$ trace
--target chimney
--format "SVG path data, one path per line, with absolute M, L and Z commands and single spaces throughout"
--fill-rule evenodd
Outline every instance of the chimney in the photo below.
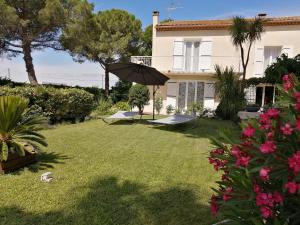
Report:
M 153 27 L 155 27 L 159 22 L 159 11 L 155 11 L 157 10 L 153 11 Z
M 159 23 L 159 11 L 155 10 L 154 12 L 153 10 L 153 30 L 152 34 L 153 32 L 152 37 L 152 57 L 155 54 L 154 51 L 156 43 L 155 44 L 156 40 L 156 25 L 160 24 Z

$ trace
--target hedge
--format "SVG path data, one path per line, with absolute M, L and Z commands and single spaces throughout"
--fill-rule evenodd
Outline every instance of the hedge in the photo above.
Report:
M 0 89 L 0 96 L 7 95 L 15 95 L 24 97 L 29 99 L 29 106 L 39 106 L 42 110 L 45 116 L 49 117 L 50 122 L 54 123 L 64 121 L 70 121 L 74 122 L 78 120 L 83 121 L 91 112 L 95 107 L 95 103 L 94 96 L 86 91 L 76 88 L 59 88 L 39 86 L 21 86 L 12 88 L 7 86 L 2 86 Z

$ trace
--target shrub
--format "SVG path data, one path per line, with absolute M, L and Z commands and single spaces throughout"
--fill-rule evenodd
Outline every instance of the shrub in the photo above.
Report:
M 112 87 L 110 95 L 111 100 L 115 103 L 122 101 L 122 102 L 126 102 L 130 99 L 128 97 L 129 91 L 132 85 L 132 83 L 127 81 L 122 81 L 120 80 Z
M 168 115 L 172 114 L 175 110 L 175 108 L 171 105 L 167 105 L 166 108 L 166 112 Z
M 195 116 L 197 115 L 201 115 L 203 112 L 203 104 L 201 103 L 195 103 L 191 104 L 188 108 L 188 114 L 191 114 Z
M 138 107 L 139 113 L 142 114 L 144 109 L 144 106 L 148 104 L 150 99 L 150 94 L 148 88 L 145 86 L 140 84 L 136 84 L 131 87 L 129 91 L 129 103 L 132 108 L 134 107 Z
M 155 100 L 154 106 L 157 113 L 159 115 L 163 106 L 163 101 L 161 97 L 156 97 Z
M 0 87 L 0 96 L 14 95 L 24 97 L 29 100 L 29 106 L 35 105 L 40 106 L 45 116 L 49 117 L 51 122 L 60 122 L 64 120 L 73 122 L 77 120 L 82 121 L 93 109 L 95 105 L 93 95 L 83 90 L 75 88 L 59 89 L 51 87 L 37 86 L 23 86 L 12 88 L 5 86 Z
M 97 106 L 94 111 L 93 110 L 92 116 L 95 117 L 106 115 L 112 114 L 113 112 L 111 110 L 113 104 L 112 103 L 112 102 L 103 98 L 101 98 Z
M 128 102 L 124 102 L 120 101 L 122 102 L 117 102 L 117 103 L 113 105 L 112 110 L 115 111 L 130 111 L 131 109 L 131 108 Z
M 216 110 L 216 115 L 221 118 L 225 120 L 236 120 L 238 111 L 242 110 L 245 105 L 245 100 L 243 91 L 241 91 L 241 84 L 239 79 L 237 75 L 233 72 L 233 68 L 226 67 L 224 71 L 218 66 L 215 67 L 216 73 L 215 75 L 218 81 L 216 83 L 216 92 L 220 98 L 220 102 Z
M 40 145 L 47 146 L 45 139 L 39 132 L 41 129 L 44 122 L 43 118 L 39 117 L 32 116 L 27 118 L 24 117 L 26 111 L 28 107 L 28 100 L 24 98 L 17 96 L 1 96 L 0 99 L 0 140 L 0 161 L 6 161 L 8 157 L 11 153 L 15 152 L 24 157 L 26 151 L 33 153 L 36 148 Z
M 277 224 L 288 224 L 295 225 L 300 223 L 300 153 L 299 149 L 300 143 L 300 85 L 294 76 L 285 75 L 284 78 L 283 90 L 281 87 L 281 111 L 274 108 L 269 108 L 265 113 L 261 114 L 259 119 L 247 121 L 243 125 L 243 130 L 240 137 L 236 141 L 232 135 L 223 135 L 224 144 L 221 140 L 212 138 L 212 143 L 218 148 L 211 151 L 209 160 L 215 169 L 223 172 L 221 181 L 217 181 L 218 189 L 213 189 L 215 192 L 211 199 L 211 208 L 213 215 L 219 211 L 228 219 L 230 219 L 229 224 L 266 224 L 270 225 Z

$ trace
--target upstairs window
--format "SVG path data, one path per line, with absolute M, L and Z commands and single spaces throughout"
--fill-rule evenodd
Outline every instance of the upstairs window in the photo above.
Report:
M 266 70 L 268 66 L 269 66 L 275 62 L 276 62 L 276 58 L 280 56 L 282 51 L 282 47 L 280 46 L 267 46 L 265 47 L 264 48 L 264 70 Z

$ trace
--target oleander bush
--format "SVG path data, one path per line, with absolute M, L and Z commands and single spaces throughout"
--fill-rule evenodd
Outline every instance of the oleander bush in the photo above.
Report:
M 211 210 L 213 214 L 217 214 L 220 210 L 221 215 L 227 219 L 227 224 L 260 225 L 264 224 L 269 225 L 295 225 L 300 224 L 300 108 L 300 84 L 295 76 L 285 75 L 283 78 L 283 88 L 279 87 L 280 93 L 280 108 L 270 108 L 257 119 L 246 121 L 243 125 L 243 129 L 239 138 L 235 139 L 234 135 L 223 134 L 222 142 L 220 139 L 212 138 L 212 142 L 217 148 L 211 151 L 209 161 L 214 167 L 218 171 L 222 172 L 221 180 L 217 182 L 218 188 L 213 189 L 215 193 L 211 198 Z
M 11 96 L 9 95 L 19 96 L 23 97 L 29 100 L 29 106 L 31 107 L 35 105 L 36 107 L 40 107 L 43 113 L 43 115 L 48 117 L 51 123 L 54 123 L 64 121 L 69 121 L 73 122 L 78 121 L 83 121 L 85 117 L 89 115 L 94 108 L 96 104 L 93 95 L 81 89 L 73 88 L 59 88 L 39 86 L 20 86 L 12 88 L 7 86 L 2 86 L 0 89 L 0 96 Z

